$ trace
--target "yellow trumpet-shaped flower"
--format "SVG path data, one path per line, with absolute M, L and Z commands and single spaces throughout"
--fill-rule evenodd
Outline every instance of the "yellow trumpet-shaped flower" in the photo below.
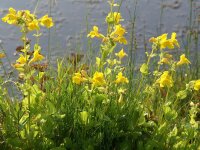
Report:
M 178 63 L 177 61 L 177 65 L 190 64 L 191 62 L 186 58 L 185 54 L 182 54 L 180 57 L 180 59 Z
M 93 76 L 92 81 L 93 86 L 102 86 L 106 84 L 106 82 L 104 76 L 102 72 L 95 72 Z
M 194 90 L 199 91 L 200 89 L 200 79 L 198 80 L 196 80 L 194 84 Z
M 0 59 L 4 58 L 6 55 L 4 53 L 0 53 Z
M 159 64 L 170 64 L 170 62 L 173 56 L 169 54 L 165 54 L 163 58 L 160 60 Z
M 15 9 L 11 7 L 10 9 L 9 7 L 9 12 L 8 13 L 4 18 L 3 16 L 2 21 L 7 23 L 10 24 L 15 24 L 13 25 L 17 24 L 17 20 L 18 20 L 17 14 Z
M 21 71 L 25 70 L 23 68 L 27 62 L 29 58 L 28 54 L 26 57 L 21 54 L 20 53 L 20 57 L 16 60 L 16 63 L 12 65 L 13 67 L 20 71 Z
M 113 40 L 113 41 L 118 42 L 121 44 L 127 44 L 127 41 L 125 37 L 124 36 L 125 32 L 126 34 L 126 30 L 119 24 L 120 25 L 116 25 L 115 28 L 115 29 L 110 35 Z
M 83 77 L 82 77 L 81 73 L 75 73 L 75 74 L 72 78 L 72 82 L 79 85 L 83 82 L 88 80 L 87 79 Z
M 119 72 L 117 76 L 116 75 L 116 79 L 115 83 L 119 84 L 120 83 L 129 83 L 129 80 L 125 77 L 123 76 L 122 72 Z
M 121 59 L 125 57 L 126 56 L 128 55 L 124 52 L 124 49 L 121 49 L 118 53 L 114 54 L 117 56 Z
M 48 15 L 47 15 L 43 16 L 43 17 L 39 19 L 41 25 L 47 27 L 45 28 L 50 28 L 54 25 L 53 21 L 51 17 L 48 17 Z
M 160 78 L 155 82 L 159 83 L 160 87 L 168 87 L 168 88 L 173 86 L 173 81 L 172 77 L 169 73 L 168 71 L 164 71 Z
M 103 35 L 99 33 L 99 28 L 97 26 L 93 26 L 93 30 L 86 36 L 89 37 L 94 38 L 95 37 L 100 38 L 104 38 L 104 36 Z
M 126 31 L 121 25 L 120 23 L 119 25 L 117 25 L 116 24 L 115 29 L 111 34 L 111 36 L 123 36 L 126 32 Z
M 39 30 L 40 29 L 38 20 L 34 19 L 36 20 L 31 21 L 33 22 L 28 23 L 28 30 L 32 31 L 35 30 Z
M 27 25 L 32 22 L 35 18 L 35 15 L 34 14 L 30 14 L 32 13 L 28 10 L 21 10 L 23 11 L 18 11 L 18 14 L 19 18 L 23 20 L 26 24 Z
M 20 53 L 20 57 L 15 61 L 21 64 L 26 64 L 27 60 L 29 56 L 27 56 L 27 58 L 21 54 Z
M 112 23 L 119 24 L 119 22 L 120 22 L 122 18 L 121 19 L 121 14 L 118 12 L 112 12 L 108 14 L 106 18 L 106 22 L 108 23 Z
M 176 45 L 179 49 L 180 47 L 180 46 L 177 39 L 176 38 L 176 33 L 174 31 L 171 35 L 171 37 L 170 42 L 174 44 L 172 45 Z M 173 47 L 174 49 L 174 46 Z
M 44 56 L 39 53 L 39 50 L 35 50 L 33 56 L 34 57 L 30 60 L 29 64 L 33 63 L 34 62 L 40 61 L 44 59 Z

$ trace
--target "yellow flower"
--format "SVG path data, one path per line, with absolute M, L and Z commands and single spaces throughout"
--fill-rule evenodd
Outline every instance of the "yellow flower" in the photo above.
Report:
M 172 59 L 172 55 L 168 54 L 165 54 L 164 56 L 159 63 L 164 64 L 162 63 L 166 64 L 169 64 L 171 59 Z
M 21 54 L 20 53 L 20 57 L 15 61 L 18 62 L 12 65 L 14 68 L 15 68 L 19 71 L 24 71 L 23 67 L 24 67 L 29 57 L 28 55 L 27 58 Z
M 30 60 L 29 64 L 33 63 L 34 62 L 40 61 L 45 57 L 39 53 L 39 50 L 35 50 L 33 56 L 34 57 Z
M 106 84 L 106 82 L 104 78 L 104 76 L 102 72 L 95 72 L 93 76 L 92 81 L 93 86 L 102 86 Z
M 150 38 L 149 41 L 150 42 L 151 42 L 159 46 L 160 50 L 167 48 L 172 49 L 174 49 L 174 45 L 178 47 L 180 47 L 178 42 L 176 38 L 176 34 L 174 31 L 171 35 L 171 39 L 167 39 L 167 35 L 169 34 L 165 33 L 155 38 L 155 37 Z
M 157 37 L 158 42 L 160 46 L 160 48 L 161 50 L 166 48 L 168 44 L 169 45 L 171 43 L 168 43 L 167 38 L 167 33 L 163 34 L 161 36 Z
M 104 36 L 103 35 L 99 33 L 99 28 L 97 26 L 93 26 L 93 30 L 86 36 L 89 37 L 94 38 L 95 37 L 100 38 L 104 38 Z
M 79 85 L 83 82 L 88 80 L 87 79 L 83 77 L 82 77 L 81 73 L 75 73 L 75 74 L 72 78 L 72 82 Z
M 126 32 L 126 31 L 120 24 L 115 26 L 115 30 L 111 33 L 111 36 L 123 36 Z
M 117 76 L 116 77 L 116 81 L 115 81 L 117 84 L 122 83 L 129 83 L 129 80 L 125 77 L 123 76 L 122 72 L 119 72 Z
M 34 20 L 28 24 L 28 30 L 32 31 L 33 30 L 39 30 L 40 29 L 39 25 L 38 20 L 34 19 L 36 20 Z
M 15 61 L 21 64 L 26 64 L 28 58 L 27 58 L 21 54 L 20 53 L 20 57 Z M 27 57 L 28 57 L 28 56 L 27 55 Z
M 124 52 L 124 49 L 123 49 L 114 55 L 118 56 L 120 59 L 121 59 L 125 57 L 126 56 L 128 55 Z
M 173 86 L 173 81 L 172 77 L 169 73 L 168 71 L 164 71 L 160 78 L 155 82 L 158 82 L 160 85 L 160 87 L 168 87 L 168 88 Z
M 9 12 L 6 16 L 2 18 L 2 21 L 7 23 L 10 24 L 17 24 L 18 16 L 17 18 L 16 10 L 15 9 L 11 7 L 10 9 L 9 7 Z
M 125 39 L 124 35 L 126 32 L 126 31 L 120 24 L 115 26 L 115 30 L 110 34 L 111 38 L 116 42 L 118 42 L 122 44 L 123 42 L 123 44 L 127 44 L 127 40 Z
M 176 33 L 174 31 L 171 36 L 171 37 L 170 41 L 175 45 L 180 48 L 180 46 L 176 38 Z
M 185 54 L 182 54 L 180 57 L 180 59 L 178 63 L 177 61 L 177 65 L 190 64 L 190 62 L 185 56 Z
M 119 42 L 121 44 L 125 44 L 126 45 L 128 43 L 125 37 L 120 36 L 115 38 L 114 39 L 115 42 Z
M 157 41 L 158 40 L 154 37 L 151 37 L 149 40 L 150 43 L 156 43 Z
M 0 59 L 4 58 L 6 55 L 4 53 L 0 53 Z
M 198 80 L 196 80 L 194 84 L 194 90 L 199 91 L 200 89 L 200 79 Z
M 162 58 L 160 62 L 160 63 L 169 64 L 169 59 L 167 58 Z
M 50 17 L 47 16 L 49 15 L 47 15 L 43 16 L 43 17 L 39 19 L 41 25 L 47 27 L 47 28 L 51 28 L 54 24 L 52 18 Z
M 30 11 L 28 10 L 21 10 L 23 11 L 18 11 L 18 16 L 27 24 L 31 23 L 34 19 L 35 17 L 35 15 L 30 13 Z
M 11 66 L 15 67 L 13 68 L 23 68 L 24 64 L 17 63 Z
M 121 19 L 121 14 L 117 12 L 112 12 L 108 14 L 106 18 L 106 22 L 108 23 L 112 23 L 119 24 L 119 22 L 120 22 L 122 18 Z

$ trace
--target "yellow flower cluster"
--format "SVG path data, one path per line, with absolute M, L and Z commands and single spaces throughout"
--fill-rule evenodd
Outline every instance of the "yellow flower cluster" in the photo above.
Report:
M 113 25 L 112 32 L 108 33 L 108 35 L 106 36 L 102 35 L 104 34 L 99 33 L 99 28 L 97 26 L 93 26 L 93 30 L 91 31 L 90 32 L 87 36 L 88 37 L 95 38 L 93 37 L 101 38 L 103 42 L 111 40 L 114 42 L 117 42 L 121 44 L 127 44 L 127 41 L 125 37 L 124 36 L 126 32 L 126 30 L 121 26 L 123 25 L 119 24 L 122 19 L 121 14 L 117 12 L 111 12 L 111 14 L 110 12 L 106 18 L 106 22 L 109 24 L 112 24 Z
M 5 15 L 2 19 L 2 21 L 12 25 L 14 25 L 22 27 L 30 31 L 37 30 L 41 29 L 40 28 L 40 24 L 42 26 L 48 27 L 46 28 L 51 28 L 54 24 L 51 17 L 48 17 L 48 15 L 46 15 L 42 17 L 39 19 L 36 18 L 38 17 L 34 14 L 31 14 L 29 10 L 25 10 L 17 11 L 13 8 L 9 8 L 8 14 Z
M 38 62 L 44 59 L 44 56 L 39 53 L 39 50 L 35 50 L 33 54 L 33 57 L 29 60 L 30 57 L 31 56 L 27 55 L 20 54 L 20 56 L 16 61 L 16 63 L 12 66 L 19 70 L 25 66 L 23 65 L 29 64 L 29 65 L 35 62 Z
M 167 35 L 169 34 L 165 33 L 155 38 L 155 37 L 150 38 L 150 39 L 149 41 L 157 45 L 161 51 L 162 50 L 166 48 L 173 49 L 174 49 L 174 48 L 176 45 L 179 49 L 180 47 L 180 46 L 176 38 L 176 34 L 174 31 L 171 35 L 171 38 L 169 39 L 167 39 Z

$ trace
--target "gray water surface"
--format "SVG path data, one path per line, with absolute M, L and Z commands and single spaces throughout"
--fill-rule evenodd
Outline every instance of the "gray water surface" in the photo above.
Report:
M 48 13 L 52 16 L 55 22 L 55 26 L 54 26 L 49 33 L 47 29 L 42 29 L 43 35 L 41 39 L 41 44 L 43 48 L 43 53 L 47 54 L 48 44 L 50 47 L 52 59 L 54 60 L 58 57 L 68 55 L 76 49 L 87 53 L 87 24 L 89 29 L 91 29 L 93 25 L 98 25 L 101 32 L 105 32 L 106 29 L 105 18 L 110 9 L 106 0 L 40 0 L 37 10 L 37 14 L 39 17 Z M 130 37 L 131 19 L 134 15 L 135 6 L 137 1 L 135 29 L 137 45 L 137 51 L 141 51 L 138 55 L 143 54 L 144 50 L 144 40 L 148 41 L 151 36 L 156 36 L 162 33 L 167 32 L 171 34 L 173 31 L 177 32 L 179 36 L 178 38 L 183 48 L 185 40 L 185 33 L 187 33 L 189 23 L 190 5 L 190 0 L 128 0 L 123 0 L 121 11 L 122 17 L 126 20 L 122 23 L 126 28 L 128 32 L 127 37 Z M 11 60 L 15 60 L 15 48 L 21 44 L 18 40 L 20 36 L 19 30 L 16 27 L 10 26 L 0 21 L 0 39 L 3 43 L 5 49 Z M 36 6 L 37 0 L 0 0 L 0 17 L 2 18 L 6 13 L 9 7 L 12 7 L 18 10 L 23 9 L 28 9 L 33 12 Z M 198 14 L 200 6 L 200 1 L 193 1 L 194 12 Z M 161 11 L 163 6 L 163 14 Z M 49 34 L 50 32 L 50 40 L 49 38 Z

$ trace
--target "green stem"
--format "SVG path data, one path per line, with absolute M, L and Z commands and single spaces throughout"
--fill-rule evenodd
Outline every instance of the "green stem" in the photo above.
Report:
M 36 5 L 34 10 L 34 14 L 33 12 L 34 16 L 36 14 L 39 3 L 39 0 L 37 0 Z

